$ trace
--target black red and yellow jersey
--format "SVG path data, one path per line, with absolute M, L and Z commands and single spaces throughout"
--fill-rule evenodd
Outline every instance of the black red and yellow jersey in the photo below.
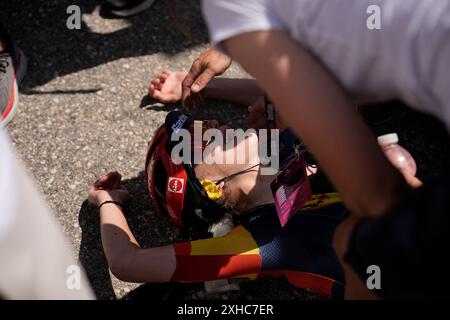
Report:
M 336 193 L 315 195 L 307 202 L 299 213 L 293 216 L 285 226 L 281 227 L 274 205 L 268 205 L 254 209 L 240 216 L 240 224 L 225 236 L 175 244 L 177 263 L 176 270 L 172 278 L 173 281 L 188 281 L 197 282 L 236 277 L 254 278 L 268 276 L 285 276 L 290 283 L 299 288 L 307 289 L 331 297 L 340 298 L 343 294 L 344 275 L 332 246 L 333 235 L 337 225 L 347 216 L 347 210 Z

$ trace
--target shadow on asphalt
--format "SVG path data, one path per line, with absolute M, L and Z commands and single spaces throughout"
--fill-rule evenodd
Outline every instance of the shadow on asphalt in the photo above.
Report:
M 95 294 L 98 299 L 115 299 L 115 296 L 111 281 L 107 262 L 102 249 L 100 232 L 100 228 L 98 210 L 90 205 L 86 199 L 82 205 L 79 214 L 79 222 L 82 232 L 82 236 L 79 253 L 79 259 L 85 270 L 89 281 L 93 289 Z
M 123 29 L 106 33 L 97 33 L 90 30 L 86 23 L 82 22 L 81 30 L 69 30 L 66 26 L 66 21 L 69 16 L 66 12 L 67 7 L 74 4 L 80 6 L 82 14 L 88 14 L 94 12 L 103 1 L 90 0 L 53 0 L 43 1 L 16 0 L 12 1 L 0 1 L 0 21 L 6 28 L 27 56 L 29 61 L 27 75 L 23 84 L 26 90 L 46 83 L 56 77 L 73 73 L 125 57 L 135 57 L 157 53 L 163 53 L 173 55 L 190 47 L 199 45 L 208 41 L 206 27 L 201 18 L 200 1 L 176 1 L 176 16 L 186 27 L 193 36 L 189 39 L 176 27 L 177 21 L 170 14 L 170 9 L 165 0 L 159 0 L 149 9 L 137 16 L 126 19 L 128 26 Z
M 164 104 L 153 98 L 148 95 L 144 95 L 146 96 L 143 96 L 140 103 L 139 108 L 146 110 L 150 110 L 161 111 L 169 112 L 178 109 L 182 109 L 181 103 L 178 103 Z

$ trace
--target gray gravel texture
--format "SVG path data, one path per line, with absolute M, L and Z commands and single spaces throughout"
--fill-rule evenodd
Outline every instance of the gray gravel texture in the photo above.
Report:
M 101 299 L 173 299 L 307 299 L 320 298 L 307 292 L 292 288 L 285 280 L 265 279 L 241 284 L 241 291 L 221 294 L 206 294 L 200 284 L 136 285 L 120 281 L 109 273 L 101 246 L 97 212 L 88 206 L 86 200 L 89 184 L 108 171 L 117 170 L 123 174 L 125 185 L 133 195 L 133 201 L 127 209 L 127 217 L 132 229 L 143 247 L 163 245 L 183 238 L 179 230 L 165 217 L 155 213 L 150 204 L 144 182 L 143 173 L 147 144 L 157 126 L 162 122 L 167 112 L 177 106 L 166 107 L 144 98 L 151 79 L 165 69 L 187 70 L 194 59 L 208 46 L 206 29 L 202 19 L 198 1 L 177 1 L 177 14 L 196 37 L 192 40 L 187 39 L 175 27 L 164 2 L 160 0 L 150 9 L 138 16 L 127 19 L 105 19 L 101 17 L 98 0 L 51 0 L 47 1 L 1 0 L 0 5 L 0 19 L 29 58 L 28 70 L 21 89 L 19 112 L 8 128 L 15 146 L 57 216 L 74 253 L 83 263 L 97 297 Z M 397 103 L 386 106 L 366 107 L 361 110 L 378 135 L 397 130 L 404 145 L 412 152 L 418 163 L 420 178 L 427 180 L 446 172 L 450 157 L 448 138 L 443 126 L 431 118 L 411 111 Z M 237 126 L 243 126 L 245 113 L 241 108 L 215 101 L 206 109 L 198 111 L 203 118 L 216 118 Z M 82 30 L 67 30 L 66 25 L 66 7 L 71 4 L 79 4 L 83 14 Z M 248 77 L 236 64 L 224 76 L 233 77 Z

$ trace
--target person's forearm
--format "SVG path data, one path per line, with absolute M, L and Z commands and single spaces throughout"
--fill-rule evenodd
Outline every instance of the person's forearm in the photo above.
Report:
M 100 218 L 102 242 L 104 251 L 108 262 L 112 262 L 120 260 L 122 257 L 130 255 L 140 248 L 138 243 L 131 231 L 120 207 L 115 204 L 109 203 L 103 205 L 100 210 Z
M 176 264 L 175 254 L 173 246 L 167 246 L 155 248 L 141 249 L 137 241 L 133 235 L 124 216 L 120 207 L 114 204 L 106 204 L 101 207 L 100 212 L 101 233 L 104 252 L 111 270 L 115 276 L 122 280 L 132 282 L 166 282 L 170 280 L 175 270 Z
M 388 161 L 379 147 L 373 134 L 364 123 L 351 102 L 323 66 L 316 61 L 309 51 L 301 47 L 287 33 L 279 31 L 262 31 L 243 34 L 226 41 L 225 46 L 234 59 L 240 63 L 248 72 L 257 78 L 273 100 L 283 119 L 308 146 L 314 154 L 350 209 L 357 215 L 377 215 L 388 209 L 407 188 L 405 181 L 400 174 Z
M 202 93 L 205 99 L 209 99 L 222 100 L 241 105 L 247 107 L 256 101 L 260 97 L 264 95 L 264 91 L 254 79 L 244 79 L 226 78 L 216 77 L 210 81 Z

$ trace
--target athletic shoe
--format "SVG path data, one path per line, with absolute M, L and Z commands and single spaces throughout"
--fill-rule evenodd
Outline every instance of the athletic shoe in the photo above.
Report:
M 10 52 L 7 47 L 7 51 L 0 53 L 0 125 L 6 126 L 6 125 L 13 117 L 18 105 L 19 97 L 18 84 L 22 79 L 24 75 L 26 67 L 26 60 L 22 51 L 16 48 Z M 12 52 L 17 53 L 12 56 Z M 15 56 L 17 57 L 16 59 L 12 58 Z

